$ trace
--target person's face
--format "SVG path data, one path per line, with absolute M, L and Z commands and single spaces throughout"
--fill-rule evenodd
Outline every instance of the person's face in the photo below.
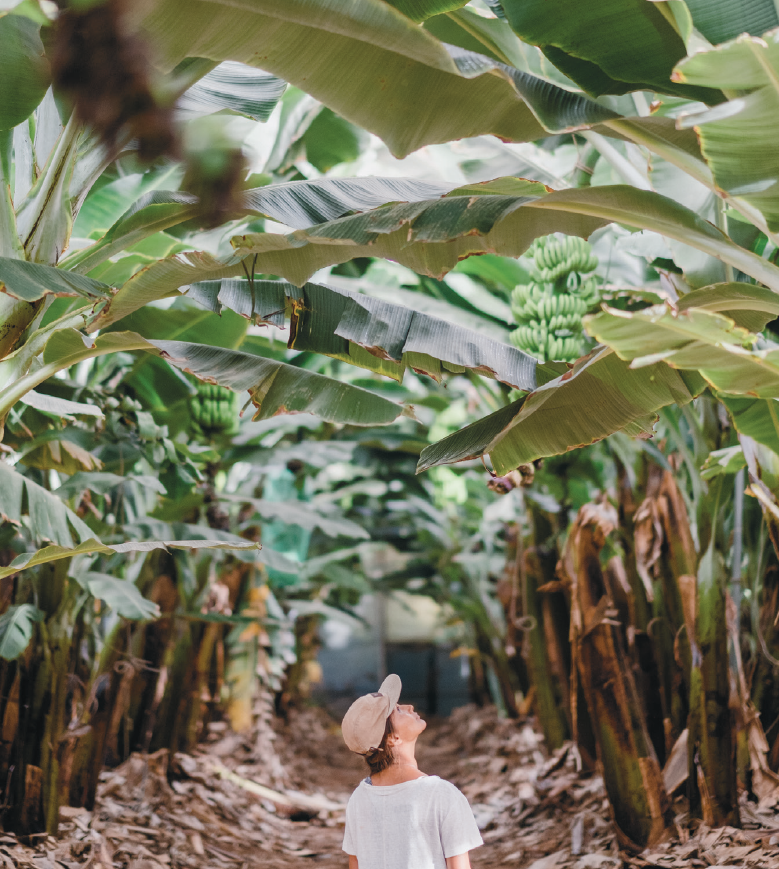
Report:
M 404 705 L 398 704 L 390 717 L 395 734 L 403 741 L 412 741 L 425 730 L 427 724 L 414 709 L 413 705 L 407 704 Z

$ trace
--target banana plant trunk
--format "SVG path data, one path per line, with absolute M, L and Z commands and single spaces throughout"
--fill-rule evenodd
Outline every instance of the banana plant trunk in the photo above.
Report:
M 660 841 L 670 821 L 670 802 L 663 783 L 662 772 L 644 721 L 629 658 L 624 647 L 620 624 L 613 618 L 616 614 L 600 564 L 600 552 L 617 523 L 617 513 L 607 502 L 582 506 L 569 535 L 564 562 L 571 588 L 572 614 L 571 636 L 576 662 L 574 673 L 579 679 L 595 731 L 598 755 L 618 839 L 623 848 L 635 852 Z
M 547 747 L 551 750 L 559 748 L 569 737 L 570 698 L 567 691 L 570 668 L 570 649 L 563 647 L 563 635 L 567 635 L 570 629 L 566 604 L 562 592 L 556 588 L 556 575 L 557 551 L 548 547 L 552 529 L 543 516 L 534 511 L 533 519 L 534 547 L 525 553 L 519 528 L 516 567 L 522 594 L 522 612 L 524 623 L 523 655 L 526 659 L 531 684 L 535 692 L 535 706 Z
M 735 746 L 731 727 L 729 667 L 723 574 L 724 565 L 717 565 L 717 555 L 711 546 L 702 559 L 699 572 L 696 623 L 697 642 L 693 650 L 693 662 L 689 724 L 691 811 L 699 810 L 705 823 L 711 826 L 738 826 L 739 816 L 736 782 Z

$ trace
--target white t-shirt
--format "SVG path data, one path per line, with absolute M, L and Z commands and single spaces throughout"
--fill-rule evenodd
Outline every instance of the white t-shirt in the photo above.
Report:
M 350 797 L 346 811 L 346 822 L 343 849 L 347 854 L 357 856 L 359 869 L 446 869 L 445 858 L 458 855 L 484 844 L 467 799 L 455 785 L 436 776 L 427 776 L 390 786 L 372 786 L 369 777 L 362 781 Z

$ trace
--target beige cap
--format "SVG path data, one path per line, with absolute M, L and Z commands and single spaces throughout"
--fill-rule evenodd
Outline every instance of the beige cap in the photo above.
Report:
M 390 674 L 383 681 L 378 692 L 362 696 L 352 703 L 342 722 L 342 731 L 345 743 L 352 752 L 363 754 L 379 747 L 384 735 L 387 719 L 395 709 L 401 692 L 401 680 L 396 674 Z

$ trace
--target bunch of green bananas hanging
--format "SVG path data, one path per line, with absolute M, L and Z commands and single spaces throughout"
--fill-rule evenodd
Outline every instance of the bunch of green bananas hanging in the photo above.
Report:
M 220 436 L 234 434 L 238 426 L 238 419 L 237 394 L 228 388 L 213 384 L 198 381 L 196 385 L 197 391 L 190 399 L 190 406 L 192 421 L 192 426 L 195 434 L 207 440 L 212 440 Z
M 552 360 L 572 362 L 582 354 L 582 316 L 600 300 L 595 276 L 583 277 L 597 268 L 598 262 L 589 243 L 578 237 L 548 237 L 537 239 L 530 250 L 534 260 L 530 283 L 517 286 L 512 293 L 511 308 L 518 327 L 509 337 L 515 346 L 544 362 Z

